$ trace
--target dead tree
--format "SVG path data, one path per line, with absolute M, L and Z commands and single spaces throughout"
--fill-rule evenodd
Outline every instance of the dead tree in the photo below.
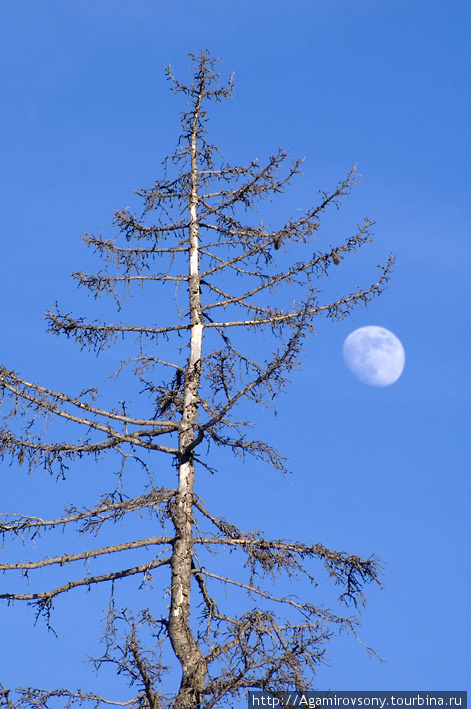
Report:
M 262 167 L 257 160 L 242 166 L 227 165 L 207 138 L 207 106 L 232 96 L 232 80 L 221 86 L 214 61 L 206 52 L 192 58 L 193 81 L 185 86 L 167 69 L 173 91 L 187 99 L 177 151 L 164 161 L 163 178 L 138 194 L 144 202 L 140 217 L 128 208 L 115 211 L 116 239 L 86 234 L 84 240 L 107 264 L 97 275 L 72 274 L 93 296 L 112 295 L 120 311 L 126 309 L 125 295 L 136 286 L 147 288 L 149 302 L 156 303 L 155 288 L 175 286 L 175 310 L 160 308 L 162 322 L 153 322 L 155 307 L 144 310 L 150 322 L 139 323 L 90 321 L 56 309 L 46 313 L 50 333 L 64 334 L 81 346 L 98 352 L 129 337 L 129 348 L 116 376 L 133 377 L 140 387 L 133 403 L 100 408 L 95 388 L 69 395 L 29 381 L 3 366 L 0 370 L 2 397 L 1 459 L 66 477 L 71 463 L 87 457 L 101 461 L 107 453 L 120 459 L 118 488 L 82 507 L 70 504 L 52 520 L 16 513 L 2 514 L 0 528 L 6 543 L 10 538 L 37 539 L 56 530 L 74 529 L 88 540 L 87 551 L 1 565 L 4 574 L 20 571 L 36 588 L 2 594 L 1 599 L 32 604 L 49 622 L 56 597 L 108 583 L 112 596 L 106 623 L 103 654 L 93 660 L 96 667 L 109 662 L 138 689 L 135 697 L 120 704 L 131 707 L 190 709 L 229 706 L 249 689 L 280 691 L 311 686 L 327 642 L 338 627 L 355 632 L 356 617 L 336 614 L 319 604 L 277 594 L 272 581 L 279 576 L 304 576 L 314 584 L 317 563 L 340 588 L 340 600 L 361 607 L 365 583 L 379 583 L 379 560 L 331 550 L 321 545 L 266 538 L 259 532 L 246 532 L 206 507 L 195 489 L 195 474 L 210 468 L 212 446 L 224 447 L 243 457 L 251 455 L 284 472 L 285 460 L 271 444 L 249 438 L 246 423 L 240 419 L 243 401 L 268 404 L 285 388 L 290 371 L 299 364 L 303 340 L 314 332 L 315 318 L 343 319 L 355 305 L 366 304 L 386 286 L 393 263 L 391 256 L 373 284 L 324 303 L 318 280 L 371 240 L 369 219 L 338 245 L 319 251 L 314 248 L 324 211 L 338 206 L 358 180 L 354 168 L 333 190 L 321 193 L 317 204 L 275 230 L 256 219 L 253 208 L 283 191 L 300 171 L 301 160 L 290 161 L 284 149 L 274 153 Z M 0 692 L 0 707 L 68 706 L 88 701 L 97 706 L 120 701 L 80 691 L 28 687 Z M 149 579 L 151 574 L 163 593 L 150 592 L 148 609 L 118 608 L 114 592 L 123 578 Z M 98 547 L 94 540 L 107 526 L 138 512 L 144 534 L 125 543 Z M 53 565 L 70 568 L 68 581 L 56 587 L 42 587 L 40 575 Z M 135 465 L 145 469 L 147 483 L 137 495 L 125 493 Z M 217 550 L 235 551 L 234 576 L 228 577 L 218 566 Z M 181 669 L 172 694 L 172 680 L 162 679 L 169 653 Z M 162 486 L 164 465 L 176 467 L 176 486 Z M 145 563 L 129 564 L 132 551 L 148 552 Z M 67 440 L 54 438 L 54 424 L 67 431 Z M 112 572 L 99 567 L 104 558 L 115 559 Z M 88 565 L 85 574 L 75 570 L 82 562 Z M 162 525 L 160 536 L 153 536 L 156 524 Z M 234 592 L 223 595 L 218 584 Z

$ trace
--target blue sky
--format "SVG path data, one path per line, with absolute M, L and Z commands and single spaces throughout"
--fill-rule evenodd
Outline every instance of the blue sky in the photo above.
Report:
M 270 213 L 275 221 L 313 203 L 319 189 L 333 187 L 356 162 L 364 179 L 341 209 L 327 219 L 318 247 L 342 240 L 365 215 L 375 220 L 375 241 L 324 285 L 327 297 L 345 284 L 368 283 L 376 266 L 391 251 L 398 255 L 392 284 L 372 306 L 337 326 L 320 320 L 316 337 L 307 344 L 303 370 L 295 373 L 291 389 L 279 400 L 276 420 L 269 411 L 258 416 L 258 436 L 276 442 L 293 472 L 289 482 L 269 469 L 226 461 L 219 476 L 201 478 L 199 490 L 242 526 L 261 528 L 270 535 L 315 542 L 366 556 L 374 552 L 385 561 L 384 592 L 371 590 L 360 636 L 388 662 L 371 660 L 353 638 L 344 635 L 330 643 L 329 662 L 318 674 L 318 687 L 342 690 L 470 690 L 469 515 L 470 473 L 469 310 L 471 145 L 470 136 L 470 6 L 462 0 L 298 0 L 294 2 L 151 1 L 3 0 L 0 10 L 2 258 L 0 262 L 1 364 L 52 388 L 79 389 L 89 376 L 103 378 L 106 366 L 67 342 L 46 336 L 41 315 L 55 301 L 79 314 L 91 306 L 69 277 L 71 271 L 99 269 L 78 239 L 84 231 L 107 233 L 113 210 L 132 202 L 131 190 L 149 186 L 159 175 L 161 159 L 175 147 L 181 103 L 169 92 L 162 68 L 170 62 L 183 78 L 189 63 L 186 53 L 206 48 L 224 62 L 220 72 L 237 76 L 235 98 L 213 112 L 209 130 L 229 162 L 264 159 L 282 144 L 295 157 L 305 156 L 304 176 Z M 88 670 L 81 665 L 89 631 L 96 629 L 96 610 L 107 596 L 99 593 L 68 598 L 58 609 L 59 641 L 45 631 L 24 607 L 0 608 L 0 622 L 11 640 L 1 663 L 0 681 L 6 686 L 25 684 L 87 686 Z M 355 380 L 342 361 L 342 343 L 353 328 L 377 324 L 394 332 L 404 344 L 407 366 L 398 382 L 387 389 L 368 387 Z M 3 511 L 28 509 L 39 499 L 60 505 L 63 495 L 55 482 L 42 477 L 24 478 L 13 468 L 2 469 Z M 114 677 L 104 674 L 112 693 Z

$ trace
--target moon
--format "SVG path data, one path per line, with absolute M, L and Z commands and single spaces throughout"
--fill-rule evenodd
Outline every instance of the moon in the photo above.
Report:
M 359 380 L 368 385 L 380 387 L 388 386 L 396 382 L 402 374 L 405 363 L 405 353 L 401 341 L 391 332 L 385 328 L 377 326 L 368 326 L 357 329 L 346 338 L 343 347 L 343 354 L 346 365 Z

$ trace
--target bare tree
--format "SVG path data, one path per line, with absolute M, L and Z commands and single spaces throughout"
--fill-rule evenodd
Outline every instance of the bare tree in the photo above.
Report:
M 133 699 L 124 701 L 63 689 L 46 690 L 28 687 L 0 694 L 5 707 L 48 707 L 53 700 L 64 706 L 86 702 L 134 707 L 190 709 L 228 706 L 248 689 L 278 691 L 309 686 L 324 655 L 326 643 L 338 627 L 354 632 L 357 619 L 291 596 L 278 595 L 273 580 L 280 576 L 304 576 L 312 582 L 319 563 L 340 588 L 340 600 L 358 607 L 364 602 L 363 587 L 369 582 L 379 583 L 379 560 L 330 550 L 322 545 L 266 538 L 261 532 L 247 532 L 208 509 L 195 490 L 195 473 L 210 468 L 212 446 L 224 447 L 243 457 L 250 454 L 284 473 L 286 461 L 272 445 L 248 438 L 247 423 L 239 419 L 243 400 L 267 405 L 285 388 L 290 371 L 299 364 L 303 339 L 314 332 L 314 320 L 323 315 L 336 321 L 345 317 L 355 305 L 366 304 L 386 286 L 393 263 L 391 256 L 373 284 L 324 304 L 318 279 L 370 240 L 371 221 L 367 220 L 339 245 L 321 252 L 312 248 L 324 211 L 338 206 L 358 180 L 354 168 L 331 192 L 321 192 L 317 204 L 275 230 L 256 220 L 255 205 L 282 192 L 300 171 L 301 160 L 291 161 L 281 148 L 262 167 L 257 160 L 243 166 L 228 166 L 207 138 L 207 105 L 231 97 L 232 80 L 221 86 L 213 58 L 204 52 L 192 57 L 193 82 L 187 86 L 166 69 L 173 90 L 187 99 L 177 150 L 164 161 L 164 175 L 151 188 L 138 192 L 145 206 L 140 217 L 127 208 L 114 212 L 119 240 L 86 234 L 83 241 L 108 263 L 97 275 L 72 274 L 93 296 L 112 295 L 119 309 L 126 309 L 125 295 L 135 287 L 176 287 L 174 320 L 167 320 L 172 309 L 160 307 L 163 324 L 91 321 L 54 310 L 47 313 L 49 332 L 68 336 L 81 346 L 98 352 L 129 337 L 129 348 L 116 375 L 135 379 L 140 390 L 131 404 L 120 401 L 108 408 L 98 406 L 95 388 L 69 395 L 28 381 L 3 366 L 0 370 L 2 400 L 1 458 L 66 477 L 71 462 L 112 453 L 120 460 L 117 489 L 84 506 L 68 505 L 54 520 L 13 513 L 1 515 L 0 529 L 4 537 L 27 540 L 70 527 L 89 540 L 86 551 L 0 565 L 5 574 L 20 571 L 26 578 L 56 565 L 70 568 L 67 582 L 35 592 L 3 593 L 1 599 L 32 603 L 49 624 L 56 597 L 105 583 L 112 589 L 102 655 L 92 660 L 95 668 L 109 662 L 139 690 Z M 119 608 L 114 594 L 119 580 L 135 576 L 137 584 L 150 579 L 157 573 L 163 595 L 150 591 L 149 609 Z M 111 524 L 138 513 L 145 534 L 130 541 L 96 548 L 94 539 Z M 234 575 L 230 578 L 218 565 L 217 550 L 235 551 Z M 173 695 L 170 681 L 161 679 L 171 655 L 182 670 Z M 146 483 L 137 495 L 127 493 L 137 465 L 145 472 Z M 164 460 L 176 467 L 177 486 L 162 486 Z M 147 553 L 146 562 L 129 565 L 131 549 Z M 67 441 L 54 439 L 54 424 L 62 436 L 61 422 L 67 423 Z M 99 566 L 105 558 L 114 558 L 114 571 Z M 82 575 L 74 571 L 82 562 L 90 568 Z M 157 522 L 162 536 L 151 536 Z M 219 585 L 233 590 L 222 595 Z

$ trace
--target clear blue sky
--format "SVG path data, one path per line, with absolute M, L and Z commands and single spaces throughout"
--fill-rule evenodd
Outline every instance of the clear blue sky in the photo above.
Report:
M 462 0 L 261 0 L 160 2 L 156 0 L 2 0 L 0 11 L 0 60 L 2 107 L 0 118 L 1 244 L 0 275 L 1 329 L 0 362 L 31 380 L 74 391 L 107 369 L 68 342 L 47 337 L 41 315 L 54 301 L 80 315 L 87 298 L 68 277 L 72 271 L 99 269 L 78 239 L 85 230 L 106 232 L 113 209 L 131 203 L 131 190 L 149 186 L 160 174 L 160 161 L 175 146 L 181 104 L 168 90 L 162 67 L 171 62 L 181 77 L 186 75 L 187 53 L 205 48 L 223 60 L 222 74 L 236 73 L 236 97 L 214 112 L 213 138 L 229 161 L 263 160 L 281 145 L 305 159 L 303 180 L 282 199 L 283 216 L 314 203 L 318 189 L 332 187 L 357 162 L 364 179 L 340 212 L 329 219 L 318 247 L 342 240 L 365 215 L 375 220 L 375 247 L 362 249 L 351 270 L 338 268 L 339 283 L 366 283 L 389 251 L 398 255 L 392 286 L 367 310 L 356 310 L 353 320 L 335 326 L 322 320 L 289 392 L 279 401 L 277 420 L 268 412 L 259 417 L 258 435 L 274 442 L 289 459 L 290 482 L 268 469 L 230 463 L 232 469 L 201 481 L 201 493 L 242 526 L 264 529 L 270 535 L 315 542 L 367 556 L 373 552 L 385 560 L 385 591 L 372 591 L 360 634 L 364 642 L 374 646 L 387 663 L 371 660 L 353 638 L 344 635 L 330 644 L 328 664 L 318 672 L 318 688 L 345 690 L 462 690 L 470 687 L 470 344 L 469 312 L 471 147 L 470 142 L 470 4 Z M 0 681 L 9 688 L 19 684 L 92 686 L 82 662 L 87 632 L 97 629 L 93 614 L 107 594 L 71 595 L 58 605 L 59 640 L 48 634 L 25 607 L 0 608 L 3 641 Z M 372 324 L 389 328 L 403 341 L 407 365 L 399 382 L 385 389 L 368 387 L 356 380 L 342 363 L 342 342 L 354 328 Z M 33 511 L 40 496 L 59 506 L 63 494 L 54 481 L 24 477 L 7 466 L 1 471 L 2 511 Z M 104 680 L 113 696 L 114 677 L 105 673 Z M 326 293 L 335 293 L 336 283 L 326 283 Z

